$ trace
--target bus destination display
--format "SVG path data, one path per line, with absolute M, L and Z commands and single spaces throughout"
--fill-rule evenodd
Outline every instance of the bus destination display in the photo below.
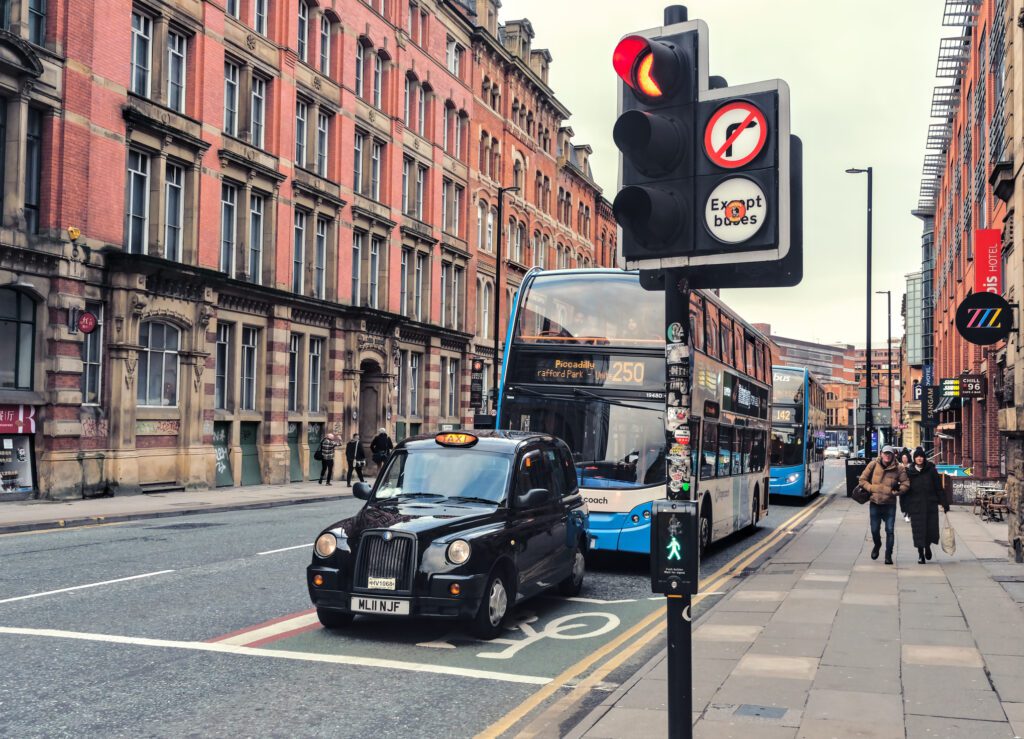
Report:
M 624 355 L 538 354 L 520 353 L 510 372 L 510 382 L 515 383 L 578 385 L 625 389 L 640 389 L 653 386 L 665 386 L 665 362 L 663 357 L 644 357 Z

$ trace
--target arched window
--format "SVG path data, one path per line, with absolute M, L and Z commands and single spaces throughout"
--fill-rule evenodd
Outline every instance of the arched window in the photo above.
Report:
M 515 238 L 515 260 L 521 264 L 525 264 L 526 261 L 524 257 L 524 245 L 526 228 L 524 223 L 519 222 L 517 226 Z
M 522 188 L 522 173 L 523 169 L 520 161 L 516 160 L 514 164 L 513 171 L 513 187 Z
M 481 200 L 478 203 L 478 220 L 477 243 L 477 249 L 483 249 L 485 244 L 484 237 L 484 228 L 487 215 L 487 207 L 485 201 Z
M 481 325 L 479 328 L 479 333 L 484 339 L 491 338 L 491 308 L 493 301 L 493 291 L 490 282 L 484 280 L 481 295 Z
M 1 288 L 0 293 L 0 347 L 4 347 L 0 354 L 0 388 L 33 390 L 33 381 L 35 324 L 35 303 L 28 295 L 10 288 Z
M 143 348 L 139 352 L 137 371 L 137 401 L 139 406 L 176 406 L 178 390 L 180 334 L 179 330 L 171 325 L 157 321 L 146 321 L 141 324 L 139 342 Z
M 372 103 L 379 110 L 382 106 L 382 93 L 383 83 L 384 61 L 383 57 L 379 51 L 374 56 L 373 61 L 374 65 L 373 76 Z
M 494 229 L 497 213 L 494 208 L 490 208 L 488 212 L 487 222 L 486 245 L 486 250 L 490 252 L 494 250 Z

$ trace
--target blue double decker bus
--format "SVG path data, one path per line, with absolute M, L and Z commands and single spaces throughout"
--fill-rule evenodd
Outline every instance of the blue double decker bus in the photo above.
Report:
M 824 388 L 817 378 L 804 367 L 773 366 L 772 397 L 772 423 L 770 447 L 770 491 L 772 495 L 808 497 L 821 490 L 823 484 L 827 413 Z

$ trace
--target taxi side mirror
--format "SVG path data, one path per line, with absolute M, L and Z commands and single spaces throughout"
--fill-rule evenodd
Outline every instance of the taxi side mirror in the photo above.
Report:
M 353 496 L 362 500 L 368 500 L 370 496 L 372 489 L 370 484 L 363 482 L 358 482 L 353 487 Z
M 551 495 L 549 490 L 545 488 L 533 488 L 517 497 L 516 502 L 518 508 L 532 508 L 539 507 L 549 502 Z

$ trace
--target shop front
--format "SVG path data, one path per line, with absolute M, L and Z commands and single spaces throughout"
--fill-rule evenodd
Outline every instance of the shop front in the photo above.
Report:
M 36 489 L 36 473 L 34 461 L 34 435 L 36 431 L 36 410 L 35 406 L 19 405 L 0 405 L 0 501 L 25 499 L 33 496 Z

